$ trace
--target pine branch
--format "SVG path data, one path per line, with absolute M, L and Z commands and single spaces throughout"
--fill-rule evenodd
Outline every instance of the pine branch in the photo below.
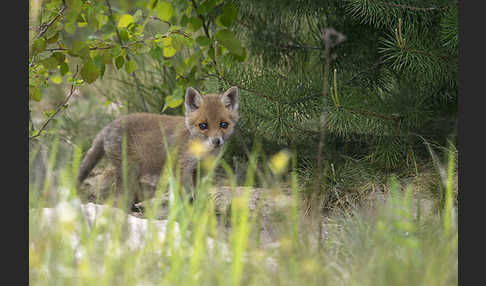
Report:
M 388 2 L 380 1 L 375 1 L 386 6 L 412 10 L 417 11 L 426 11 L 443 10 L 448 8 L 451 4 L 449 4 L 439 7 L 417 7 L 401 4 L 392 3 Z
M 214 77 L 225 82 L 227 84 L 231 86 L 235 86 L 242 90 L 243 90 L 247 91 L 256 95 L 264 98 L 272 102 L 275 102 L 275 100 L 270 97 L 269 97 L 264 94 L 258 92 L 258 91 L 251 89 L 247 88 L 229 80 L 223 76 L 220 76 L 216 74 L 206 74 L 206 76 L 209 76 Z

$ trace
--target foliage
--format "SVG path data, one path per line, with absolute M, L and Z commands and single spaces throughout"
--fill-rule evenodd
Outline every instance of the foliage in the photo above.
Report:
M 244 138 L 263 137 L 268 151 L 277 148 L 290 147 L 298 149 L 300 159 L 313 161 L 316 156 L 320 133 L 320 119 L 323 112 L 325 116 L 325 155 L 327 162 L 339 163 L 344 155 L 373 163 L 374 167 L 390 171 L 413 167 L 412 161 L 429 159 L 421 137 L 443 146 L 453 132 L 457 111 L 458 87 L 457 29 L 458 25 L 457 2 L 448 0 L 438 1 L 380 1 L 358 0 L 336 1 L 264 1 L 238 0 L 239 16 L 237 22 L 237 35 L 248 50 L 249 57 L 245 63 L 224 65 L 223 84 L 240 86 L 243 91 L 241 128 Z M 323 40 L 323 33 L 332 29 L 346 39 L 340 43 Z M 326 56 L 326 46 L 330 52 Z
M 202 73 L 217 71 L 217 61 L 221 58 L 230 58 L 235 61 L 243 61 L 246 56 L 245 50 L 231 32 L 238 10 L 232 3 L 219 0 L 212 0 L 196 3 L 196 1 L 167 1 L 151 0 L 130 2 L 126 1 L 94 0 L 89 1 L 75 0 L 48 0 L 39 5 L 37 1 L 30 1 L 29 68 L 29 99 L 31 105 L 43 99 L 43 91 L 51 84 L 60 84 L 64 82 L 77 87 L 96 82 L 103 78 L 108 67 L 112 66 L 120 72 L 124 71 L 136 80 L 139 68 L 134 57 L 148 55 L 166 68 L 172 77 L 170 80 L 177 83 L 177 89 L 170 90 L 166 104 L 169 109 L 180 106 L 183 94 L 181 90 L 190 85 L 198 85 L 202 78 Z M 140 102 L 145 110 L 149 112 L 145 96 L 139 91 Z M 39 136 L 40 129 L 30 128 L 30 137 Z M 150 33 L 146 32 L 154 25 L 157 31 Z

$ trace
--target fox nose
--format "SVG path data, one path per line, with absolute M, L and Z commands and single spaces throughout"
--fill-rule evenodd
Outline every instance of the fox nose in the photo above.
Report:
M 222 140 L 219 138 L 213 138 L 212 141 L 213 144 L 217 146 L 222 144 Z

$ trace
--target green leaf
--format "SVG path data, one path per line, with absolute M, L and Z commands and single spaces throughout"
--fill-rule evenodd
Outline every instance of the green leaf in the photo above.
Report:
M 187 20 L 188 24 L 187 22 L 188 31 L 190 32 L 194 32 L 198 30 L 202 27 L 202 21 L 200 18 L 196 17 L 192 17 Z
M 112 64 L 113 62 L 113 57 L 111 51 L 109 52 L 107 51 L 103 51 L 101 54 L 102 58 L 102 62 L 105 64 Z
M 173 32 L 174 31 L 179 31 L 183 29 L 179 26 L 175 25 L 171 25 L 169 28 L 169 31 Z
M 88 44 L 84 41 L 79 40 L 74 42 L 71 51 L 73 54 L 78 56 L 84 59 L 85 58 L 89 56 L 89 48 Z
M 53 40 L 62 28 L 62 24 L 61 23 L 56 21 L 50 26 L 44 34 L 43 37 L 48 40 L 48 42 L 48 43 L 52 43 L 53 42 L 49 42 L 49 40 Z M 57 15 L 57 12 L 56 13 Z
M 185 37 L 179 34 L 174 34 L 171 36 L 172 40 L 172 45 L 176 50 L 180 50 L 181 49 L 183 44 L 184 44 L 184 39 Z
M 56 58 L 52 56 L 50 57 L 45 59 L 41 61 L 41 64 L 48 70 L 52 70 L 57 68 L 58 64 L 58 62 Z
M 165 103 L 164 107 L 162 111 L 164 111 L 168 108 L 175 108 L 180 106 L 183 102 L 184 90 L 181 88 L 177 88 L 177 89 L 173 91 L 172 95 L 165 97 Z
M 173 46 L 171 37 L 167 37 L 162 39 L 163 55 L 165 57 L 169 58 L 175 55 L 176 51 L 177 51 Z
M 96 19 L 98 23 L 98 28 L 100 28 L 108 22 L 108 16 L 101 14 L 96 14 Z
M 105 70 L 104 55 L 102 54 L 97 54 L 93 60 L 96 65 L 100 71 L 100 73 L 99 77 L 102 78 L 104 74 Z
M 120 69 L 123 65 L 125 61 L 124 57 L 122 55 L 118 56 L 115 60 L 115 65 L 117 69 Z
M 197 43 L 201 46 L 208 46 L 210 43 L 210 39 L 208 37 L 204 36 L 199 36 L 196 40 Z
M 53 56 L 57 61 L 58 64 L 61 64 L 65 62 L 65 58 L 66 58 L 64 54 L 59 52 L 56 52 L 52 54 L 52 58 Z
M 39 87 L 34 86 L 30 86 L 29 89 L 29 99 L 35 100 L 35 101 L 39 102 L 41 100 L 42 96 L 42 94 Z
M 169 37 L 162 38 L 162 46 L 164 47 L 168 47 L 172 46 L 172 37 L 168 36 Z
M 163 52 L 162 48 L 156 45 L 154 45 L 151 49 L 149 53 L 151 57 L 157 60 L 159 60 L 163 58 Z
M 68 64 L 64 62 L 65 63 L 60 64 L 59 69 L 61 73 L 62 77 L 63 76 L 67 74 L 68 71 L 69 73 L 69 68 Z
M 173 8 L 171 4 L 165 1 L 161 1 L 157 6 L 155 9 L 155 11 L 157 15 L 161 20 L 165 21 L 169 21 L 173 14 L 174 9 Z
M 187 68 L 192 68 L 197 61 L 200 57 L 201 55 L 201 51 L 200 51 L 196 53 L 195 53 L 189 57 L 186 57 L 183 62 Z
M 241 43 L 238 39 L 234 37 L 231 31 L 227 29 L 222 29 L 224 30 L 219 30 L 215 33 L 215 37 L 218 42 L 232 53 L 236 55 L 241 57 L 244 56 L 244 49 L 241 44 Z
M 223 14 L 222 14 L 220 19 L 222 24 L 226 26 L 226 27 L 230 27 L 236 19 L 237 18 L 238 10 L 236 6 L 232 3 L 228 3 L 223 6 Z
M 129 40 L 129 35 L 127 30 L 125 29 L 119 29 L 119 31 L 120 39 L 125 42 Z
M 47 39 L 47 43 L 52 44 L 52 43 L 56 43 L 59 37 L 59 32 L 56 32 L 54 35 Z
M 68 1 L 68 5 L 70 5 L 69 7 L 72 11 L 72 12 L 77 14 L 78 13 L 81 11 L 83 5 L 83 1 L 81 0 L 71 0 L 73 1 Z
M 239 62 L 241 62 L 245 61 L 247 54 L 246 56 L 246 51 L 247 50 L 243 49 L 243 54 L 241 55 L 237 55 L 233 53 L 228 53 L 222 58 L 229 58 L 231 60 L 235 60 Z
M 178 98 L 174 96 L 170 96 L 166 97 L 166 98 L 166 102 L 169 108 L 175 108 L 181 105 L 183 101 L 183 99 L 182 98 Z M 167 99 L 168 97 L 169 99 L 168 101 Z
M 75 21 L 67 21 L 64 25 L 64 29 L 68 34 L 72 35 L 74 32 L 76 28 L 76 26 Z
M 82 79 L 88 83 L 91 83 L 95 81 L 98 77 L 100 73 L 99 69 L 93 61 L 89 60 L 87 61 L 86 61 L 81 70 L 81 75 Z
M 111 49 L 112 50 L 110 50 L 113 57 L 117 57 L 121 54 L 122 50 L 121 46 L 118 44 L 114 44 Z
M 50 80 L 55 84 L 60 85 L 58 84 L 62 83 L 62 76 L 60 75 L 54 75 L 50 77 Z
M 141 9 L 138 9 L 134 14 L 134 22 L 138 22 L 137 21 L 142 19 L 143 15 L 143 13 Z
M 118 22 L 117 28 L 124 28 L 128 26 L 130 24 L 134 22 L 134 17 L 132 15 L 128 14 L 125 14 L 121 16 Z
M 32 46 L 33 53 L 37 53 L 45 49 L 46 45 L 46 40 L 44 38 L 40 38 L 36 40 L 35 40 Z
M 137 66 L 135 61 L 129 60 L 131 61 L 127 61 L 125 65 L 125 69 L 128 74 L 129 74 L 135 71 L 135 70 Z
M 97 18 L 97 14 L 95 10 L 94 9 L 90 9 L 88 13 L 87 18 L 88 27 L 91 32 L 95 32 L 98 28 L 100 26 L 99 22 Z
M 192 37 L 183 37 L 182 40 L 183 44 L 187 47 L 191 49 L 195 41 Z
M 216 1 L 214 0 L 208 0 L 198 6 L 196 10 L 197 13 L 203 15 L 208 14 L 216 5 Z
M 169 58 L 175 55 L 176 51 L 176 49 L 172 47 L 163 47 L 163 56 Z

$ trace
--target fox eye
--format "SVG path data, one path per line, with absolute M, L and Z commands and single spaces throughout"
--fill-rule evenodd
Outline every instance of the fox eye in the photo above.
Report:
M 208 124 L 206 123 L 200 123 L 199 126 L 200 129 L 203 130 L 207 129 L 208 128 Z
M 220 125 L 220 127 L 226 129 L 228 127 L 228 123 L 226 122 L 221 122 Z

